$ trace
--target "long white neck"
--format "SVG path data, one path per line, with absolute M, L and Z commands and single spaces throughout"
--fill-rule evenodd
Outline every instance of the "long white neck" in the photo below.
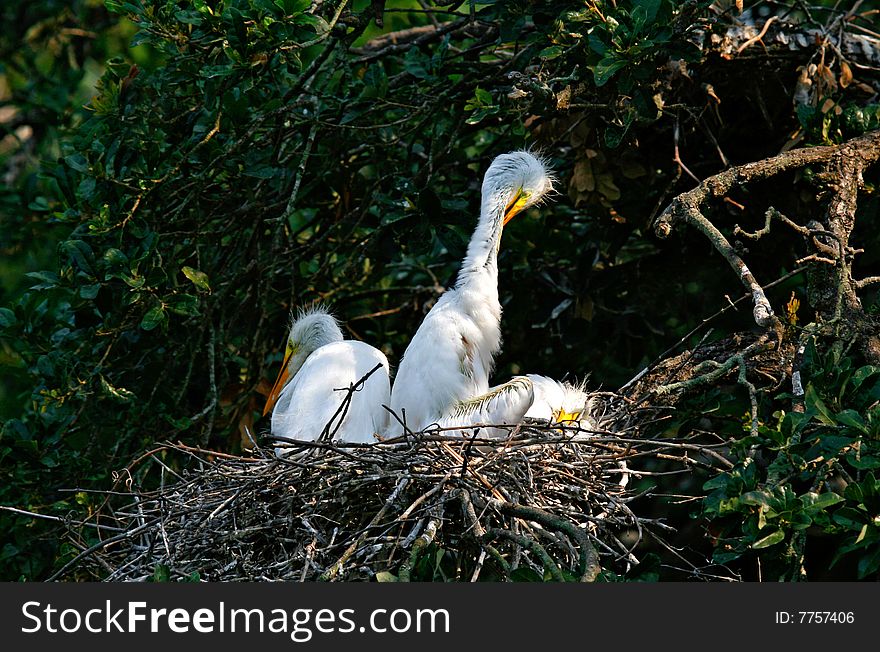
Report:
M 470 318 L 473 328 L 467 330 L 464 337 L 470 344 L 475 355 L 474 364 L 475 372 L 473 394 L 479 394 L 488 390 L 494 355 L 499 351 L 501 342 L 500 323 L 502 310 L 499 300 L 497 255 L 503 227 L 503 202 L 499 208 L 492 207 L 499 202 L 488 202 L 484 199 L 480 218 L 469 244 L 467 254 L 462 264 L 454 291 L 449 293 L 450 299 L 456 301 L 459 309 Z
M 495 289 L 497 296 L 497 255 L 503 228 L 503 205 L 484 196 L 479 220 L 468 246 L 467 253 L 460 270 L 457 281 L 456 288 L 462 288 L 474 282 L 484 285 L 488 281 Z

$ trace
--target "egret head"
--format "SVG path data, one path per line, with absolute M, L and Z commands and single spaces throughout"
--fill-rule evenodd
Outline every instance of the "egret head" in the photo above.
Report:
M 327 344 L 343 340 L 343 334 L 336 319 L 323 306 L 317 305 L 300 311 L 298 315 L 292 324 L 288 338 L 281 370 L 268 398 L 263 414 L 268 414 L 277 401 L 283 389 L 289 381 L 300 369 L 309 355 L 318 348 Z
M 562 384 L 563 390 L 562 405 L 553 413 L 553 422 L 562 424 L 587 426 L 592 427 L 592 421 L 590 417 L 593 399 L 586 392 L 583 385 L 576 386 L 564 381 Z
M 484 176 L 482 188 L 483 211 L 495 216 L 502 215 L 504 225 L 517 214 L 523 210 L 538 203 L 553 190 L 554 178 L 546 162 L 535 154 L 521 150 L 500 155 L 495 158 Z

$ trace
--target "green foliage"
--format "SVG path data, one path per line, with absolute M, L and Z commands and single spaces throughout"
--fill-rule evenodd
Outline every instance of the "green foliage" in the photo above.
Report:
M 819 353 L 814 343 L 808 349 L 805 362 L 805 411 L 774 412 L 774 422 L 762 424 L 756 437 L 744 437 L 735 444 L 740 460 L 733 469 L 706 482 L 704 488 L 710 492 L 702 508 L 716 539 L 714 558 L 719 564 L 754 556 L 757 550 L 767 579 L 800 579 L 808 535 L 835 551 L 830 567 L 844 560 L 853 562 L 859 580 L 876 574 L 880 568 L 880 486 L 874 474 L 880 466 L 880 367 L 868 366 L 853 368 L 853 358 Z M 753 452 L 760 450 L 766 458 L 758 460 Z M 807 559 L 808 572 L 825 572 L 811 567 Z

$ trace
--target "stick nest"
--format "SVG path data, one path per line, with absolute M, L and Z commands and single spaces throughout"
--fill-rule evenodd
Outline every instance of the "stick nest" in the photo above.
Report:
M 630 488 L 659 464 L 686 470 L 701 457 L 693 444 L 640 438 L 638 425 L 646 410 L 630 410 L 621 398 L 603 394 L 604 413 L 594 431 L 532 423 L 514 427 L 506 440 L 480 439 L 478 428 L 470 437 L 431 430 L 372 445 L 297 444 L 288 456 L 279 458 L 268 449 L 257 448 L 246 458 L 168 443 L 142 456 L 120 475 L 128 491 L 109 492 L 106 504 L 89 525 L 101 540 L 79 554 L 63 572 L 115 580 L 184 579 L 220 581 L 311 580 L 439 580 L 514 579 L 595 580 L 603 570 L 622 573 L 640 560 L 632 552 L 645 536 L 659 541 L 671 529 L 659 520 L 639 516 L 629 505 L 638 495 Z M 155 489 L 139 489 L 151 481 Z

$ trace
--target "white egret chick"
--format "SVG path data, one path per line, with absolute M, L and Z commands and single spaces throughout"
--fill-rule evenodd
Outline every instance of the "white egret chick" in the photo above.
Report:
M 534 399 L 534 392 L 532 382 L 528 377 L 519 376 L 473 399 L 458 402 L 445 414 L 437 422 L 440 428 L 462 428 L 462 430 L 445 432 L 444 434 L 472 436 L 476 435 L 482 438 L 503 438 L 509 435 L 514 427 L 522 421 Z M 482 426 L 479 430 L 474 426 Z
M 527 375 L 533 385 L 534 399 L 525 416 L 532 418 L 545 420 L 552 424 L 573 425 L 589 430 L 595 429 L 596 425 L 591 416 L 594 405 L 594 399 L 584 390 L 583 386 L 576 386 L 566 382 L 561 382 L 545 376 L 531 374 Z
M 314 307 L 300 313 L 291 328 L 281 371 L 266 403 L 264 415 L 271 411 L 271 434 L 293 440 L 316 441 L 325 433 L 326 438 L 355 443 L 368 443 L 376 441 L 375 434 L 385 433 L 388 423 L 388 412 L 382 407 L 390 402 L 389 365 L 386 356 L 374 347 L 359 341 L 345 341 L 338 323 L 324 308 Z M 276 447 L 276 454 L 282 455 L 286 449 Z
M 537 203 L 552 190 L 553 180 L 545 162 L 527 151 L 514 151 L 495 158 L 484 176 L 479 220 L 471 239 L 454 288 L 444 293 L 426 316 L 406 350 L 397 371 L 391 397 L 391 407 L 398 416 L 404 418 L 408 429 L 418 431 L 452 413 L 458 403 L 471 400 L 487 393 L 494 358 L 501 344 L 500 328 L 501 308 L 499 301 L 497 257 L 503 228 L 516 214 Z

